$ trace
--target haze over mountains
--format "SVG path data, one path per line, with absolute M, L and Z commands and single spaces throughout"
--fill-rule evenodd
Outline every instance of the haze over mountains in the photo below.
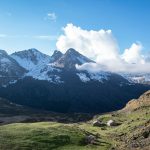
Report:
M 94 61 L 81 54 L 74 49 L 70 48 L 64 54 L 59 51 L 55 50 L 52 56 L 46 55 L 35 49 L 31 49 L 13 53 L 14 54 L 9 55 L 3 50 L 0 51 L 0 85 L 1 87 L 0 92 L 0 96 L 11 100 L 16 103 L 33 107 L 43 109 L 60 112 L 102 112 L 111 111 L 123 107 L 126 103 L 126 102 L 132 98 L 135 98 L 145 91 L 150 89 L 149 83 L 150 79 L 148 74 L 119 74 L 103 70 L 97 71 L 90 71 L 95 69 L 90 68 L 86 70 L 79 67 L 87 64 L 96 64 Z

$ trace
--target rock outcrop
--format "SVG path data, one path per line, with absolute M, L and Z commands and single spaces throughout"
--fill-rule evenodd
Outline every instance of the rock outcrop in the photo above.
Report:
M 146 92 L 137 99 L 132 99 L 134 100 L 129 101 L 123 110 L 124 111 L 133 111 L 140 108 L 145 107 L 146 107 L 150 106 L 150 90 Z

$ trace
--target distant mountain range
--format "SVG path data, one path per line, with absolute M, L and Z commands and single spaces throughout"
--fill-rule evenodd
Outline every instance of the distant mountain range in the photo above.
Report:
M 69 48 L 64 55 L 59 51 L 55 50 L 52 56 L 46 55 L 35 49 L 31 49 L 18 52 L 8 55 L 6 51 L 0 50 L 0 96 L 6 98 L 10 99 L 14 102 L 19 104 L 52 111 L 61 112 L 103 112 L 110 111 L 122 108 L 126 103 L 129 99 L 138 97 L 142 93 L 150 88 L 149 84 L 150 82 L 150 75 L 146 74 L 128 74 L 130 73 L 119 74 L 103 71 L 95 72 L 91 72 L 87 70 L 78 70 L 75 65 L 82 65 L 86 63 L 95 63 L 94 61 L 84 56 L 75 50 L 71 48 Z
M 121 75 L 129 81 L 129 82 L 134 83 L 145 84 L 149 84 L 150 86 L 150 73 L 122 73 Z

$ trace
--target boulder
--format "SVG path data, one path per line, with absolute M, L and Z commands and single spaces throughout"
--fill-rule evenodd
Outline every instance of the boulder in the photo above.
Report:
M 94 144 L 96 141 L 96 137 L 92 135 L 87 135 L 89 136 L 86 136 L 85 140 L 86 144 Z
M 107 125 L 102 122 L 98 120 L 97 120 L 93 122 L 93 126 L 102 127 L 106 126 Z
M 117 126 L 121 124 L 119 123 L 118 123 L 113 120 L 110 120 L 107 122 L 107 126 Z

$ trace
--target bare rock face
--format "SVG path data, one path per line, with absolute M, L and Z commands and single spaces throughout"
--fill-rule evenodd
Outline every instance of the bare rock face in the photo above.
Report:
M 137 109 L 142 107 L 146 107 L 150 106 L 150 90 L 148 91 L 139 97 L 139 99 L 134 99 L 128 102 L 126 106 L 123 110 L 124 111 L 133 111 Z

